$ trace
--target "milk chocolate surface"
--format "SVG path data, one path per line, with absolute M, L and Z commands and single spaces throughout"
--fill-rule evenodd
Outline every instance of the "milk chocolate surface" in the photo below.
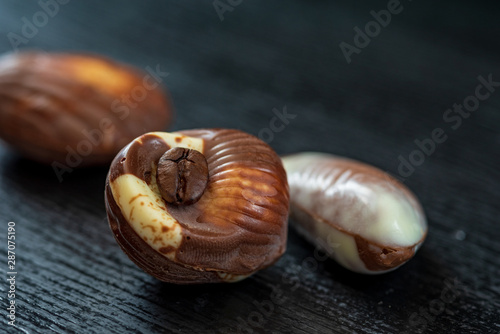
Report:
M 109 163 L 120 149 L 137 136 L 145 132 L 165 129 L 172 117 L 171 104 L 164 94 L 159 83 L 155 83 L 152 77 L 134 68 L 103 57 L 92 55 L 36 52 L 22 52 L 0 56 L 0 138 L 26 157 L 48 164 L 55 162 L 71 167 Z M 69 156 L 79 155 L 83 160 L 73 165 Z

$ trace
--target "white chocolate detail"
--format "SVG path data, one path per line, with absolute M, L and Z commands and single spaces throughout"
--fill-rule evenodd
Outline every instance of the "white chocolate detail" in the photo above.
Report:
M 419 222 L 421 218 L 418 212 L 413 209 L 407 200 L 395 194 L 381 191 L 376 199 L 376 205 L 377 219 L 371 224 L 367 224 L 364 230 L 363 237 L 369 240 L 372 240 L 381 244 L 401 246 L 411 246 L 417 244 L 425 234 L 422 224 Z
M 182 238 L 180 225 L 174 218 L 169 215 L 164 206 L 164 201 L 158 193 L 148 186 L 146 182 L 133 175 L 127 174 L 118 177 L 110 184 L 114 199 L 120 208 L 123 215 L 136 233 L 151 247 L 161 254 L 172 260 L 175 258 L 175 251 L 180 245 Z M 159 249 L 170 250 L 168 253 Z

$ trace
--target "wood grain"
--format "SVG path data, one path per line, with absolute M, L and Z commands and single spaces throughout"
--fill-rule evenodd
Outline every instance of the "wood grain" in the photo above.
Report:
M 498 227 L 499 205 L 500 90 L 495 92 L 455 131 L 442 119 L 445 111 L 474 93 L 480 75 L 500 81 L 498 64 L 500 32 L 494 6 L 489 3 L 402 1 L 403 9 L 348 65 L 339 48 L 339 42 L 353 43 L 355 25 L 361 27 L 371 20 L 370 11 L 385 9 L 388 2 L 270 1 L 244 1 L 220 20 L 211 2 L 169 1 L 69 1 L 22 47 L 49 50 L 83 50 L 105 54 L 143 68 L 158 66 L 171 74 L 163 81 L 171 93 L 177 113 L 174 130 L 203 127 L 229 127 L 258 135 L 274 117 L 273 108 L 296 115 L 282 131 L 274 134 L 270 143 L 279 154 L 310 150 L 330 152 L 368 162 L 398 177 L 399 155 L 407 157 L 417 148 L 413 140 L 428 138 L 434 128 L 444 128 L 448 137 L 404 182 L 420 197 L 430 224 L 429 237 L 414 259 L 393 273 L 374 277 L 351 274 L 333 262 L 314 259 L 314 249 L 290 229 L 287 252 L 276 265 L 238 284 L 180 287 L 159 282 L 143 273 L 127 259 L 114 241 L 105 218 L 103 191 L 107 168 L 80 169 L 68 174 L 60 184 L 51 169 L 20 158 L 0 145 L 0 240 L 6 244 L 7 221 L 17 223 L 17 323 L 19 333 L 387 333 L 415 332 L 492 333 L 500 332 L 500 231 Z M 11 31 L 20 34 L 24 16 L 30 20 L 41 7 L 35 2 L 9 1 L 0 3 L 0 52 L 13 50 L 7 36 Z M 4 311 L 7 304 L 6 265 L 3 260 L 0 294 Z M 0 332 L 16 333 L 3 316 Z

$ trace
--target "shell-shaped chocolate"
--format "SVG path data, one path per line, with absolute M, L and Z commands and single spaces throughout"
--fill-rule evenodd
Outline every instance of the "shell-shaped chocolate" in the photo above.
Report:
M 427 222 L 421 206 L 415 196 L 402 184 L 379 169 L 360 162 L 322 153 L 307 152 L 287 156 L 282 159 L 287 172 L 291 195 L 290 204 L 290 213 L 292 221 L 298 232 L 346 268 L 359 273 L 374 274 L 382 273 L 395 269 L 413 257 L 416 251 L 425 239 L 427 232 Z
M 286 175 L 279 157 L 267 144 L 255 137 L 237 130 L 205 129 L 184 131 L 175 133 L 154 132 L 143 135 L 134 140 L 121 151 L 112 162 L 106 183 L 105 197 L 109 223 L 115 237 L 124 252 L 143 270 L 162 281 L 183 284 L 238 281 L 272 264 L 285 252 L 286 245 L 289 196 Z M 158 180 L 172 180 L 163 184 Z M 184 202 L 182 196 L 190 199 Z M 168 176 L 160 173 L 173 173 Z
M 160 84 L 162 77 L 153 71 L 143 72 L 131 67 L 100 56 L 76 54 L 33 52 L 11 53 L 0 57 L 0 138 L 27 157 L 48 164 L 58 163 L 60 168 L 72 168 L 82 166 L 109 163 L 121 148 L 141 134 L 149 131 L 164 130 L 172 118 L 171 104 L 164 94 Z

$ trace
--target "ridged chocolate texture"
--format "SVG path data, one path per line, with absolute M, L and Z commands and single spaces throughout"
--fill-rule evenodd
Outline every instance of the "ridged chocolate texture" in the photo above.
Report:
M 55 161 L 68 166 L 68 156 L 77 152 L 83 159 L 79 166 L 109 163 L 122 147 L 141 134 L 149 131 L 164 130 L 172 118 L 171 104 L 163 92 L 158 82 L 150 75 L 131 67 L 100 56 L 77 54 L 27 52 L 3 55 L 0 59 L 0 138 L 27 157 L 49 165 Z
M 427 223 L 422 208 L 413 194 L 400 182 L 374 167 L 352 160 L 321 153 L 300 153 L 284 157 L 283 161 L 287 172 L 291 195 L 291 217 L 295 227 L 306 239 L 323 249 L 333 258 L 346 268 L 360 273 L 375 274 L 393 270 L 412 258 L 427 235 Z
M 184 131 L 176 133 L 151 133 L 143 135 L 125 147 L 116 157 L 112 163 L 106 184 L 106 201 L 109 223 L 117 241 L 125 253 L 142 269 L 158 279 L 169 282 L 183 284 L 238 281 L 274 263 L 285 251 L 286 245 L 289 196 L 286 175 L 279 157 L 269 146 L 257 138 L 238 130 L 204 129 Z M 157 165 L 160 157 L 172 147 L 184 147 L 197 150 L 204 155 L 208 164 L 208 183 L 201 198 L 192 205 L 171 205 L 161 197 L 156 180 Z

